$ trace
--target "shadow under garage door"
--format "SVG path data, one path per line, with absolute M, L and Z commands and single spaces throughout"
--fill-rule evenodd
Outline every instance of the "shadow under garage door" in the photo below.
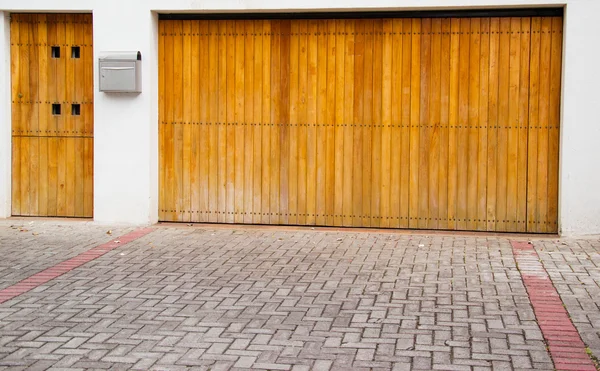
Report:
M 160 220 L 167 221 L 440 229 L 557 233 L 559 121 L 562 39 L 562 17 L 424 18 L 360 19 L 159 20 Z

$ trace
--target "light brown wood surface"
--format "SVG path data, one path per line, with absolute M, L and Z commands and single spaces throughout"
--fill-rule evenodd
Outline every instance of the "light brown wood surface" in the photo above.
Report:
M 558 166 L 562 35 L 562 18 L 521 18 L 277 20 L 161 20 L 159 48 L 160 120 L 160 220 L 176 221 L 349 226 L 557 233 Z M 21 158 L 28 158 L 28 153 L 19 152 Z M 30 114 L 23 110 L 14 115 Z
M 92 14 L 11 14 L 11 69 L 12 105 L 12 215 L 25 216 L 93 217 L 93 69 Z M 61 104 L 61 115 L 53 115 L 52 104 Z M 60 58 L 53 58 L 51 50 L 52 46 L 60 48 Z M 80 58 L 72 58 L 72 47 L 80 47 Z M 80 115 L 72 115 L 72 104 L 80 104 Z

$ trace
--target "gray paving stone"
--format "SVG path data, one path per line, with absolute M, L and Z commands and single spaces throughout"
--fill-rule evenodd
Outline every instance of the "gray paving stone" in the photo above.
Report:
M 178 370 L 190 369 L 379 370 L 543 369 L 552 365 L 506 237 L 476 237 L 377 232 L 196 226 L 192 227 L 158 226 L 154 232 L 109 253 L 0 306 L 0 367 L 33 367 Z M 93 223 L 18 220 L 0 220 L 0 252 L 6 259 L 0 263 L 0 289 L 132 229 L 99 226 Z M 598 281 L 600 276 L 599 241 L 571 241 L 568 246 L 545 240 L 535 244 L 543 260 L 549 262 L 552 279 L 559 283 L 571 314 L 593 344 L 600 321 Z
M 533 241 L 534 246 L 557 291 L 561 297 L 570 316 L 582 339 L 596 357 L 600 357 L 600 238 L 592 238 L 548 240 L 544 241 Z

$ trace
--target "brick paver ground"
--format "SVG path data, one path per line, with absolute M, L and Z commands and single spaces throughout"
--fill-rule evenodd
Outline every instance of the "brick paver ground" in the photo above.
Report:
M 570 316 L 579 333 L 594 355 L 600 357 L 600 238 L 595 238 L 575 240 L 571 239 L 543 241 L 534 241 L 535 248 L 561 297 Z
M 535 369 L 550 370 L 554 368 L 507 238 L 427 235 L 348 231 L 264 229 L 159 226 L 154 232 L 116 249 L 37 288 L 0 305 L 0 369 L 102 369 L 177 370 L 182 369 L 384 370 L 518 370 Z M 78 222 L 37 222 L 0 220 L 0 282 L 4 287 L 128 231 Z M 597 354 L 600 325 L 598 255 L 600 240 L 545 240 L 533 242 L 584 340 Z M 22 222 L 27 232 L 9 225 Z
M 114 237 L 132 230 L 134 228 L 99 226 L 89 222 L 70 222 L 34 219 L 10 219 L 4 220 L 0 219 L 0 289 L 4 288 L 42 270 L 85 251 L 111 238 L 106 232 L 111 232 Z

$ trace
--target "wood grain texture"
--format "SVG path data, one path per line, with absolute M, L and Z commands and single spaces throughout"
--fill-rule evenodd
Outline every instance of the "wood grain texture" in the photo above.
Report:
M 19 216 L 93 217 L 93 77 L 92 14 L 11 14 L 11 74 L 12 114 L 12 215 Z M 53 114 L 53 105 L 60 106 L 60 114 Z M 53 47 L 60 51 L 60 56 L 51 54 Z M 73 54 L 73 48 L 79 48 L 79 55 Z M 79 112 L 73 107 L 79 105 Z
M 557 232 L 559 106 L 562 18 L 485 18 L 421 19 L 160 21 L 159 61 L 160 161 L 160 214 L 162 220 L 469 230 Z M 30 112 L 15 109 L 14 118 Z M 24 160 L 22 140 L 17 151 Z M 13 70 L 19 70 L 19 62 L 13 64 Z M 13 182 L 27 181 L 23 176 Z

